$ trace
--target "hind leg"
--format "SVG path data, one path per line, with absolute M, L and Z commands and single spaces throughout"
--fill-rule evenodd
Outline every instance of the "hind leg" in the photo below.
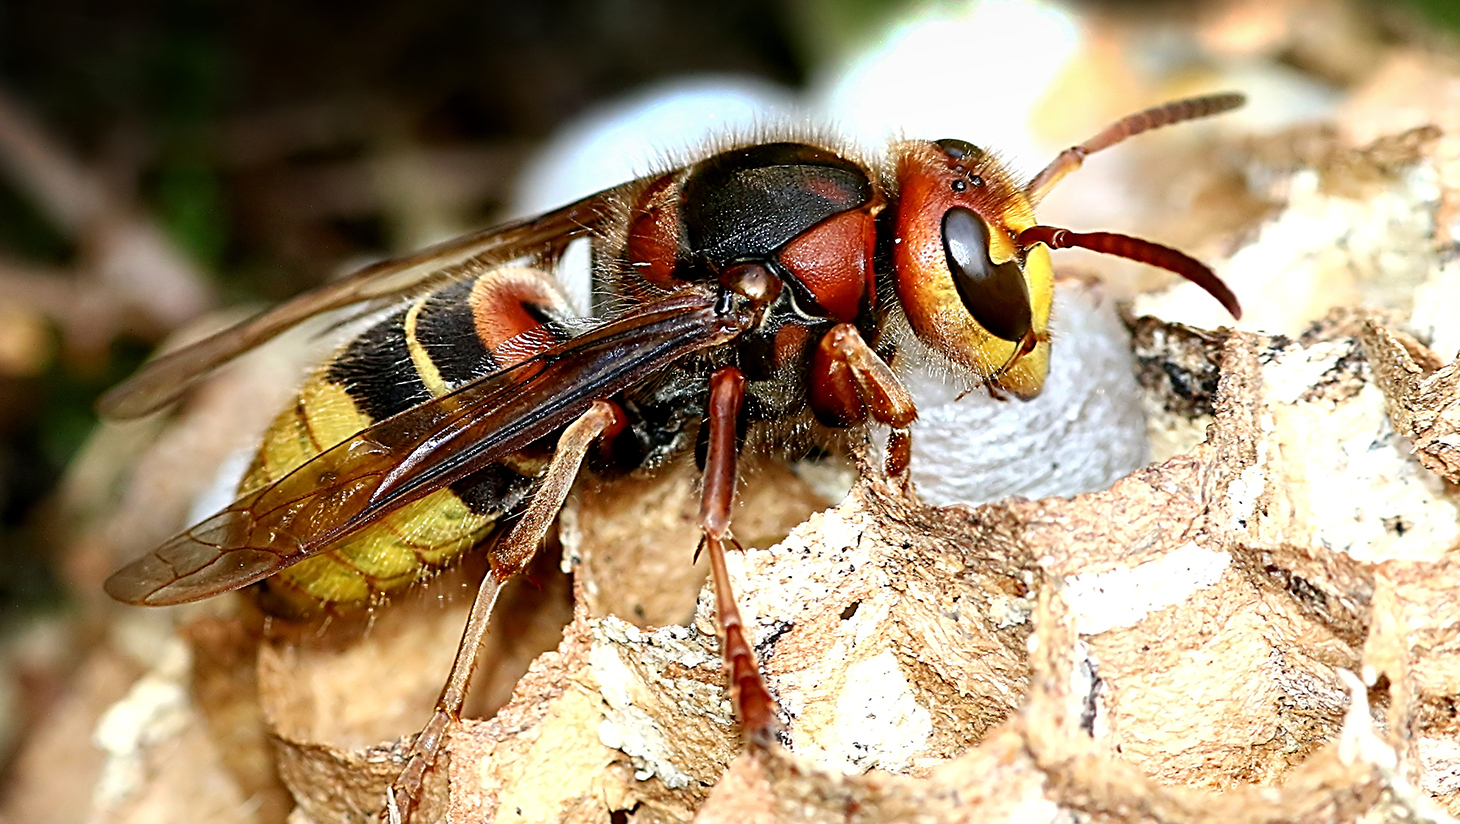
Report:
M 492 568 L 479 587 L 448 679 L 436 703 L 432 717 L 417 735 L 399 777 L 389 787 L 381 818 L 394 824 L 407 821 L 419 800 L 425 777 L 436 762 L 448 731 L 458 722 L 476 660 L 497 598 L 503 585 L 526 566 L 538 551 L 575 480 L 590 446 L 607 432 L 612 435 L 622 421 L 622 414 L 613 403 L 599 401 L 565 429 L 535 494 L 509 534 L 491 551 Z

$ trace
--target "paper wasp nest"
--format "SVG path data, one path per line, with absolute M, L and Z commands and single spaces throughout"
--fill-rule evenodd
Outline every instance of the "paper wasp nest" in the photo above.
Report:
M 1221 238 L 1194 250 L 1231 280 L 1267 333 L 1212 328 L 1178 289 L 1139 298 L 1127 324 L 1151 462 L 1100 492 L 942 508 L 904 497 L 870 476 L 834 507 L 788 468 L 770 462 L 745 472 L 734 528 L 750 551 L 731 554 L 731 571 L 767 680 L 784 713 L 786 747 L 760 759 L 744 755 L 727 700 L 703 569 L 689 564 L 697 533 L 692 465 L 628 483 L 580 487 L 560 526 L 561 557 L 546 558 L 510 596 L 477 679 L 477 714 L 452 736 L 421 813 L 426 820 L 566 821 L 1373 822 L 1449 821 L 1460 812 L 1460 440 L 1460 137 L 1453 105 L 1442 131 L 1407 122 L 1363 139 L 1300 131 L 1186 159 L 1210 170 Z M 467 607 L 463 581 L 445 580 L 376 617 L 368 632 L 271 633 L 259 650 L 233 618 L 198 618 L 153 671 L 106 713 L 99 821 L 262 819 L 292 808 L 291 823 L 364 820 L 398 770 L 399 738 L 423 723 L 446 673 Z M 1350 122 L 1396 122 L 1380 100 L 1453 97 L 1454 77 L 1438 92 L 1400 61 L 1345 113 Z M 1113 303 L 1084 285 L 1064 284 L 1065 300 Z

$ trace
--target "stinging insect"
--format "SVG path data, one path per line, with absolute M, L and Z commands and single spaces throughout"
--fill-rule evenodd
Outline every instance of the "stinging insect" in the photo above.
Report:
M 1233 109 L 1244 101 L 1238 93 L 1174 101 L 1121 119 L 1021 184 L 986 151 L 958 139 L 898 141 L 882 165 L 867 164 L 828 144 L 770 141 L 723 150 L 672 171 L 633 180 L 540 216 L 469 235 L 368 267 L 153 362 L 102 398 L 101 411 L 111 418 L 135 418 L 162 408 L 216 366 L 325 311 L 385 311 L 306 381 L 295 404 L 272 423 L 233 504 L 112 575 L 105 588 L 116 599 L 141 606 L 184 603 L 257 584 L 265 607 L 289 615 L 371 603 L 430 574 L 474 547 L 484 545 L 492 568 L 479 587 L 449 678 L 385 800 L 384 818 L 408 819 L 448 729 L 459 717 L 476 654 L 500 587 L 532 559 L 584 464 L 610 471 L 654 466 L 695 445 L 704 468 L 699 522 L 712 573 L 729 693 L 750 747 L 773 743 L 778 713 L 739 614 L 725 564 L 738 453 L 748 432 L 772 430 L 808 448 L 869 424 L 890 427 L 886 473 L 906 484 L 915 404 L 890 367 L 900 315 L 917 339 L 995 394 L 1034 397 L 1047 374 L 1053 277 L 1048 250 L 1078 246 L 1166 268 L 1200 285 L 1239 318 L 1238 299 L 1208 267 L 1178 251 L 1117 233 L 1079 233 L 1036 223 L 1032 207 L 1090 154 L 1144 131 Z M 590 321 L 573 317 L 551 274 L 568 244 L 581 237 L 593 244 L 595 291 L 621 310 Z

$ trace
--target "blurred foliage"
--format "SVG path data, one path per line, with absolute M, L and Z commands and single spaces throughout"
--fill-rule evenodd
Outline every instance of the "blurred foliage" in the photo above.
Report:
M 1460 33 L 1460 3 L 1455 0 L 1407 0 L 1408 3 L 1435 22 L 1445 26 L 1453 32 Z
M 73 252 L 72 245 L 36 208 L 35 204 L 7 186 L 0 184 L 0 248 L 5 254 L 37 263 L 56 264 L 64 262 Z
M 117 340 L 101 368 L 74 368 L 62 361 L 54 359 L 43 373 L 22 379 L 0 378 L 0 427 L 7 438 L 0 450 L 0 623 L 19 616 L 10 614 L 11 608 L 55 605 L 61 593 L 51 549 L 60 530 L 44 516 L 50 511 L 48 497 L 67 464 L 90 435 L 97 422 L 91 408 L 99 394 L 140 366 L 150 347 L 134 339 Z

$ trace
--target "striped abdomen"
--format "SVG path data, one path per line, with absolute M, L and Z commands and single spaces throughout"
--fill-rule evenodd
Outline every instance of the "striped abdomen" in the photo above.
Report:
M 472 275 L 420 298 L 362 332 L 308 378 L 293 405 L 273 422 L 239 490 L 243 495 L 278 480 L 327 449 L 375 423 L 452 390 L 477 377 L 524 360 L 566 336 L 558 320 L 569 312 L 551 277 L 531 268 L 500 268 Z M 264 582 L 270 593 L 287 611 L 312 612 L 323 606 L 362 604 L 431 574 L 488 537 L 498 522 L 525 499 L 544 460 L 519 454 L 389 513 L 320 553 L 298 563 Z

